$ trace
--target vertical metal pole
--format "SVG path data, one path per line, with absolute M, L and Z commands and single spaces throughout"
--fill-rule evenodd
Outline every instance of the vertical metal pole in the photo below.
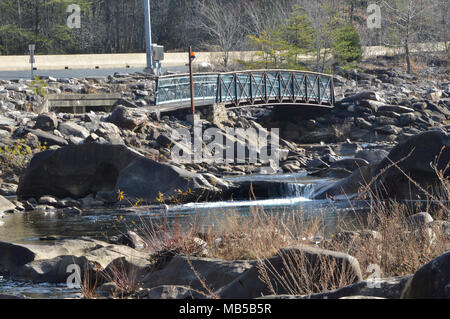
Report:
M 154 73 L 154 66 L 152 54 L 152 42 L 151 21 L 151 17 L 150 0 L 144 0 L 145 12 L 145 18 L 146 38 L 146 42 L 147 64 L 147 70 L 152 71 L 150 72 Z
M 31 65 L 31 80 L 34 80 L 34 67 L 35 59 L 34 55 L 35 51 L 35 46 L 34 44 L 30 44 L 29 47 L 30 55 L 30 59 L 29 61 Z
M 194 80 L 192 68 L 192 61 L 193 63 L 192 54 L 192 48 L 190 45 L 189 50 L 189 65 L 190 83 L 190 90 L 191 102 L 191 106 L 192 114 L 195 115 L 195 111 L 194 94 Z

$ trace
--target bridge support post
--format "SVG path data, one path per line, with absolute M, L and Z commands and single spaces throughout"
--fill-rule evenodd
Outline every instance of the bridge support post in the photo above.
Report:
M 192 48 L 190 45 L 189 50 L 189 64 L 190 84 L 190 94 L 191 104 L 192 114 L 195 115 L 195 108 L 194 97 L 195 99 L 194 93 L 195 95 L 194 88 L 194 80 L 192 67 L 192 63 L 195 58 L 195 53 L 193 53 Z
M 217 125 L 227 121 L 228 119 L 225 103 L 214 103 L 212 107 L 212 116 L 211 116 L 207 119 L 214 124 Z
M 186 121 L 191 124 L 194 125 L 199 122 L 201 118 L 200 119 L 200 114 L 188 114 L 186 117 Z

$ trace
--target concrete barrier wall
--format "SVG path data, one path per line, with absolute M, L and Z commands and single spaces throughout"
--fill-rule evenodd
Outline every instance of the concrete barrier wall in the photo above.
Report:
M 104 54 L 82 55 L 36 55 L 35 58 L 36 61 L 34 65 L 38 70 L 62 70 L 66 68 L 73 69 L 93 69 L 97 67 L 104 69 L 111 68 L 125 68 L 128 66 L 131 68 L 146 68 L 146 53 L 137 53 L 135 54 Z M 0 71 L 24 71 L 30 69 L 29 56 L 0 56 Z M 168 67 L 177 66 L 184 66 L 188 61 L 188 53 L 166 53 L 163 65 Z M 199 52 L 197 55 L 196 63 L 203 62 L 217 62 L 221 57 L 221 53 L 203 52 Z M 249 59 L 255 52 L 232 52 L 230 55 L 231 60 L 244 59 Z
M 36 60 L 35 67 L 41 70 L 61 70 L 67 67 L 70 69 L 92 69 L 99 67 L 103 69 L 110 68 L 125 68 L 128 66 L 132 68 L 144 68 L 146 65 L 146 53 L 137 53 L 135 54 L 104 54 L 82 55 L 37 55 Z M 0 71 L 22 71 L 30 69 L 29 56 L 0 56 Z M 364 47 L 364 55 L 368 57 L 382 55 L 395 55 L 403 52 L 403 48 L 391 48 L 378 46 L 376 47 Z M 187 53 L 166 53 L 163 65 L 168 67 L 179 66 L 184 66 L 188 62 Z M 198 52 L 196 62 L 209 62 L 215 64 L 221 63 L 222 55 L 220 52 Z M 440 51 L 445 49 L 445 43 L 439 43 L 435 44 L 427 43 L 413 44 L 411 47 L 411 52 L 424 51 Z M 249 51 L 243 52 L 230 52 L 230 61 L 243 60 L 251 60 L 254 56 L 255 52 Z M 302 58 L 313 58 L 306 56 Z

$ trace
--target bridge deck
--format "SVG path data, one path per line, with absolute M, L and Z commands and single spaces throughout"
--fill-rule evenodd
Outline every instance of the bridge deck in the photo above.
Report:
M 329 107 L 333 107 L 335 101 L 333 80 L 331 75 L 301 71 L 283 70 L 257 70 L 255 71 L 245 71 L 226 73 L 207 73 L 194 75 L 194 88 L 195 104 L 198 106 L 222 103 L 227 107 L 241 107 L 251 105 L 273 105 L 280 104 L 303 105 L 313 105 Z M 158 78 L 156 97 L 156 105 L 165 108 L 183 108 L 190 105 L 190 80 L 188 74 L 164 76 Z

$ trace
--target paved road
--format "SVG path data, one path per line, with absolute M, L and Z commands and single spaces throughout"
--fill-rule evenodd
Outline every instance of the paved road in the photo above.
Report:
M 35 76 L 51 76 L 57 78 L 72 78 L 95 77 L 103 77 L 107 76 L 112 75 L 117 72 L 122 74 L 126 73 L 130 74 L 143 71 L 143 68 L 117 68 L 115 69 L 91 69 L 69 70 L 40 70 L 34 71 Z M 31 71 L 0 71 L 0 80 L 6 80 L 29 79 L 31 78 Z M 181 66 L 179 67 L 174 67 L 162 68 L 163 73 L 167 71 L 179 73 L 183 73 L 188 72 L 188 68 Z

